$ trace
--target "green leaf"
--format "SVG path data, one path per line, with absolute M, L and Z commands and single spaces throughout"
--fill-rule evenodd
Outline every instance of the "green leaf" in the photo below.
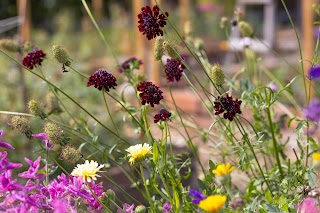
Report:
M 309 186 L 312 188 L 315 188 L 317 183 L 317 174 L 310 170 L 307 170 L 307 174 Z
M 265 190 L 265 194 L 266 200 L 270 203 L 274 202 L 273 201 L 272 195 L 271 194 L 269 190 L 267 190 L 266 192 Z
M 283 211 L 282 211 L 276 206 L 270 204 L 266 204 L 266 209 L 268 213 L 283 213 Z

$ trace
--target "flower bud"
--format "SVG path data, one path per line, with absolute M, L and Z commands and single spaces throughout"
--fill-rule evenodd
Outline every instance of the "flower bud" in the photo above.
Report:
M 46 106 L 48 109 L 50 113 L 48 114 L 53 113 L 61 113 L 62 111 L 62 109 L 60 107 L 59 102 L 55 95 L 52 93 L 48 93 L 45 98 Z
M 61 128 L 61 127 L 54 123 L 49 122 L 47 123 L 46 123 L 44 127 L 44 131 L 46 134 L 50 142 L 54 144 L 60 144 L 64 139 L 64 132 Z
M 253 29 L 251 25 L 247 22 L 243 21 L 240 21 L 238 24 L 239 29 L 242 35 L 242 36 L 247 37 L 252 37 L 253 35 Z
M 30 129 L 30 122 L 28 118 L 27 117 L 19 116 L 12 116 L 10 121 L 11 122 L 7 124 L 14 130 L 17 130 L 22 133 L 26 135 L 29 138 L 27 139 L 31 139 L 31 137 L 32 133 Z
M 220 28 L 224 29 L 225 28 L 227 27 L 229 20 L 227 17 L 222 17 L 220 21 Z
M 76 149 L 74 146 L 70 145 L 65 145 L 67 146 L 63 146 L 61 151 L 60 158 L 62 160 L 66 161 L 68 163 L 73 164 L 79 161 L 82 156 L 82 155 L 79 149 Z
M 112 189 L 108 189 L 106 192 L 106 194 L 107 198 L 114 201 L 116 197 L 115 193 Z
M 47 115 L 43 112 L 42 107 L 40 103 L 34 100 L 30 100 L 28 103 L 28 108 L 31 114 L 37 116 L 38 116 L 43 119 L 47 117 Z
M 215 85 L 220 86 L 222 86 L 224 82 L 225 78 L 225 76 L 223 71 L 220 65 L 219 64 L 215 64 L 212 68 L 210 74 L 209 72 L 209 76 Z
M 146 207 L 142 205 L 138 205 L 135 209 L 135 213 L 145 213 L 146 211 Z
M 68 52 L 62 47 L 58 45 L 53 45 L 51 50 L 55 60 L 60 63 L 67 66 L 70 66 L 71 62 L 70 63 L 70 58 Z
M 13 52 L 20 52 L 21 49 L 18 43 L 15 41 L 11 39 L 1 39 L 0 42 L 0 48 L 2 48 L 6 50 L 6 51 Z
M 156 37 L 156 39 L 154 45 L 154 57 L 156 61 L 161 60 L 161 58 L 163 54 L 164 50 L 163 48 L 164 38 L 162 37 Z
M 179 55 L 178 51 L 177 46 L 174 41 L 170 40 L 165 40 L 163 43 L 163 48 L 167 55 L 171 57 L 173 59 L 179 59 Z

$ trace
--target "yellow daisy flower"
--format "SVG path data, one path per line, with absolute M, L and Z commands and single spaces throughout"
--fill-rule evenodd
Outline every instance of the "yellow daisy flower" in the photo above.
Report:
M 215 176 L 221 177 L 219 176 L 225 175 L 231 173 L 234 169 L 233 165 L 231 168 L 230 163 L 226 163 L 228 164 L 219 164 L 216 168 L 214 171 L 213 169 L 213 173 L 217 175 Z
M 133 163 L 141 161 L 145 159 L 146 155 L 151 154 L 153 153 L 151 151 L 152 147 L 150 145 L 145 143 L 146 144 L 139 144 L 132 146 L 125 150 L 130 154 L 128 156 L 130 157 L 129 162 L 131 164 L 135 164 Z
M 95 161 L 91 160 L 89 164 L 89 162 L 87 159 L 84 164 L 77 164 L 77 167 L 73 169 L 71 175 L 74 176 L 82 177 L 84 181 L 90 182 L 93 180 L 97 180 L 96 176 L 97 177 L 101 177 L 97 173 L 100 169 L 104 167 L 104 165 L 100 165 Z
M 312 156 L 313 161 L 320 161 L 320 153 L 314 153 Z
M 227 197 L 226 196 L 218 195 L 212 195 L 200 201 L 198 205 L 199 207 L 207 212 L 214 213 L 219 211 L 222 207 L 226 201 Z

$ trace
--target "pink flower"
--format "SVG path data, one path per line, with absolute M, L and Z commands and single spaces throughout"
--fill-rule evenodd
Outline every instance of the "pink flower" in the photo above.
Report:
M 14 147 L 7 142 L 3 141 L 0 141 L 0 147 L 8 149 L 14 149 Z M 0 130 L 0 138 L 2 138 L 3 130 Z
M 316 198 L 308 197 L 307 197 L 299 204 L 297 206 L 298 213 L 319 213 L 320 211 L 319 203 L 317 199 Z
M 25 158 L 25 160 L 30 166 L 28 170 L 24 172 L 18 174 L 19 177 L 26 178 L 30 178 L 42 180 L 44 179 L 45 175 L 43 174 L 38 173 L 39 168 L 40 166 L 41 156 L 39 156 L 34 162 L 31 160 L 27 158 Z

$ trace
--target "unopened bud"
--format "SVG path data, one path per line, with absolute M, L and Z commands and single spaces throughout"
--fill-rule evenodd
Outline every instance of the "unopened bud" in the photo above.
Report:
M 174 41 L 170 40 L 166 40 L 163 42 L 163 46 L 164 50 L 168 56 L 169 56 L 173 59 L 179 59 L 179 55 L 176 43 Z
M 44 127 L 44 131 L 46 134 L 50 142 L 54 144 L 59 144 L 63 142 L 64 138 L 64 132 L 61 128 L 61 127 L 54 123 L 48 122 L 50 123 L 46 123 Z
M 79 149 L 76 149 L 74 146 L 70 145 L 65 145 L 67 146 L 63 146 L 61 151 L 60 158 L 62 160 L 66 161 L 68 163 L 73 164 L 79 161 L 82 156 L 82 155 Z
M 146 207 L 142 205 L 138 205 L 135 209 L 135 213 L 145 213 L 146 211 Z
M 116 197 L 115 193 L 112 189 L 108 189 L 106 192 L 106 194 L 107 198 L 114 201 Z
M 55 60 L 60 63 L 67 66 L 70 66 L 71 62 L 70 63 L 70 58 L 68 52 L 62 47 L 58 45 L 53 45 L 51 50 Z
M 18 43 L 15 41 L 11 39 L 1 39 L 0 42 L 0 48 L 2 48 L 6 50 L 6 51 L 13 52 L 20 52 L 21 49 Z
M 222 86 L 224 82 L 225 78 L 224 72 L 223 71 L 220 65 L 219 64 L 215 64 L 212 68 L 210 73 L 209 76 L 215 85 L 220 86 Z
M 163 54 L 164 50 L 163 48 L 164 38 L 160 36 L 161 37 L 156 37 L 156 39 L 154 45 L 154 57 L 156 61 L 161 60 L 161 58 Z
M 61 113 L 62 111 L 62 109 L 60 107 L 59 102 L 55 95 L 52 93 L 48 93 L 45 98 L 46 106 L 48 109 L 50 113 Z
M 43 112 L 42 107 L 40 103 L 34 100 L 30 100 L 28 103 L 28 108 L 31 114 L 36 115 L 34 116 L 38 116 L 43 119 L 47 117 L 47 115 Z
M 239 29 L 242 35 L 242 36 L 247 37 L 252 37 L 253 35 L 253 29 L 251 25 L 247 22 L 243 21 L 240 21 L 238 24 Z

